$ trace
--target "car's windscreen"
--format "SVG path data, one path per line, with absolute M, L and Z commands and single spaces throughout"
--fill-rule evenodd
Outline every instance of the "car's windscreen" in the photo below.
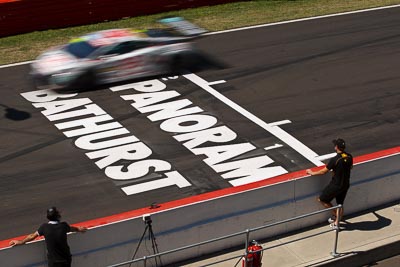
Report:
M 84 41 L 80 41 L 78 42 L 73 42 L 69 44 L 65 47 L 65 50 L 76 57 L 81 58 L 85 58 L 87 57 L 97 49 L 98 47 L 93 46 L 88 43 L 89 42 Z

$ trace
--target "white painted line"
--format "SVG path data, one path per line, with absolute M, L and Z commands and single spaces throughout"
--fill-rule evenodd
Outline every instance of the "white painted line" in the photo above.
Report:
M 281 144 L 275 144 L 275 145 L 263 148 L 265 149 L 263 150 L 271 150 L 276 148 L 283 147 L 283 145 Z
M 289 120 L 284 120 L 280 121 L 271 123 L 268 124 L 271 126 L 277 126 L 290 123 L 292 122 Z
M 400 4 L 396 4 L 398 5 L 395 5 L 365 9 L 353 11 L 339 13 L 324 15 L 314 17 L 310 17 L 285 21 L 278 22 L 265 24 L 251 26 L 238 28 L 215 32 L 211 32 L 204 34 L 207 35 L 212 35 L 232 32 L 245 30 L 258 28 L 265 27 L 269 27 L 273 26 L 286 24 L 300 22 L 314 20 L 339 16 L 368 12 L 381 10 L 400 7 Z
M 209 86 L 223 83 L 227 82 L 224 80 L 218 80 L 220 81 L 215 81 L 208 84 L 211 85 Z
M 292 20 L 272 23 L 257 25 L 227 30 L 214 32 L 210 32 L 203 35 L 212 35 L 238 31 L 263 27 L 268 27 L 278 25 L 280 25 L 305 21 L 319 19 L 332 17 L 337 16 L 347 15 L 360 13 L 367 12 L 382 10 L 387 9 L 400 7 L 400 4 L 396 5 L 372 8 L 354 11 L 345 12 L 326 15 L 306 18 Z M 5 65 L 0 65 L 0 69 L 3 68 L 11 67 L 25 64 L 29 64 L 33 62 L 34 61 L 25 61 L 27 62 L 22 62 Z
M 188 74 L 182 76 L 184 77 L 205 90 L 206 91 L 247 118 L 267 131 L 291 147 L 312 163 L 317 166 L 321 166 L 326 165 L 317 159 L 318 155 L 313 151 L 295 138 L 277 126 L 272 126 L 257 117 L 237 104 L 220 93 L 211 87 L 208 82 L 195 74 Z
M 333 152 L 335 153 L 332 153 L 324 155 L 318 156 L 317 159 L 322 161 L 328 159 L 332 158 L 338 153 Z
M 12 67 L 22 65 L 29 64 L 33 62 L 33 59 L 32 61 L 28 61 L 16 63 L 4 65 L 0 65 L 0 70 L 1 68 L 5 68 Z

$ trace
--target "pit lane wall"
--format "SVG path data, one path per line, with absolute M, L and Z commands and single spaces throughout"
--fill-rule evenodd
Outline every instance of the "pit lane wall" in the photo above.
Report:
M 0 0 L 0 37 L 8 36 L 35 31 L 52 29 L 104 22 L 105 21 L 118 20 L 123 18 L 140 16 L 203 6 L 221 4 L 238 1 L 240 0 L 55 0 Z
M 316 203 L 315 198 L 329 181 L 329 175 L 321 176 L 307 176 L 304 170 L 240 187 L 227 189 L 174 202 L 162 204 L 157 210 L 148 208 L 79 224 L 88 226 L 97 224 L 84 234 L 70 234 L 69 241 L 73 256 L 73 266 L 106 266 L 130 260 L 134 255 L 135 250 L 139 249 L 135 258 L 154 253 L 148 232 L 144 233 L 146 224 L 142 221 L 142 214 L 151 213 L 152 226 L 156 239 L 157 247 L 160 252 L 165 251 L 240 231 L 265 224 L 271 223 L 319 210 L 320 206 Z M 345 205 L 346 214 L 362 211 L 372 207 L 400 200 L 399 190 L 400 186 L 400 147 L 391 149 L 355 158 L 355 165 L 352 175 L 351 186 Z M 13 248 L 4 248 L 5 241 L 1 241 L 0 260 L 8 266 L 45 266 L 45 243 L 41 240 L 26 245 Z M 244 245 L 244 236 L 225 240 L 166 256 L 161 256 L 162 266 L 172 262 L 199 256 L 233 246 Z M 325 221 L 329 214 L 320 214 L 315 216 L 256 232 L 249 237 L 258 240 L 319 223 Z M 143 241 L 139 242 L 144 232 Z M 149 263 L 147 266 L 156 266 Z M 131 266 L 144 266 L 141 264 Z

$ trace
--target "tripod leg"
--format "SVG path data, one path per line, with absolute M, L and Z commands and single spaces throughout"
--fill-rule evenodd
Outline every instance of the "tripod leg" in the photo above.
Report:
M 133 260 L 135 257 L 138 251 L 141 244 L 146 233 L 148 229 L 148 225 L 146 225 L 145 229 L 141 237 L 134 253 L 131 260 Z M 132 264 L 128 265 L 131 266 L 131 265 Z
M 153 231 L 151 226 L 150 224 L 149 231 L 149 238 L 151 239 L 153 251 L 154 254 L 158 254 L 159 253 L 158 246 L 156 242 L 156 239 Z M 161 258 L 162 257 L 158 256 L 158 259 L 160 263 L 160 265 L 161 267 L 162 265 Z M 155 260 L 156 266 L 159 266 L 158 264 L 157 257 L 155 257 Z

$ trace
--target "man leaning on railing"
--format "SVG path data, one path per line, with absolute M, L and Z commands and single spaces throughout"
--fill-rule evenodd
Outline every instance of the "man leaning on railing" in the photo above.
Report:
M 337 153 L 335 157 L 331 158 L 327 165 L 322 169 L 317 171 L 313 171 L 309 169 L 306 170 L 307 174 L 312 175 L 321 175 L 325 174 L 329 171 L 332 171 L 332 179 L 322 192 L 320 196 L 316 199 L 326 208 L 331 208 L 332 206 L 331 201 L 335 198 L 338 205 L 343 205 L 345 199 L 350 185 L 350 175 L 353 164 L 353 156 L 349 153 L 345 152 L 346 143 L 343 139 L 338 138 L 332 141 L 334 145 L 334 148 Z M 332 217 L 328 219 L 331 227 L 335 228 L 339 228 L 339 223 L 343 216 L 343 207 L 337 212 L 332 209 Z

